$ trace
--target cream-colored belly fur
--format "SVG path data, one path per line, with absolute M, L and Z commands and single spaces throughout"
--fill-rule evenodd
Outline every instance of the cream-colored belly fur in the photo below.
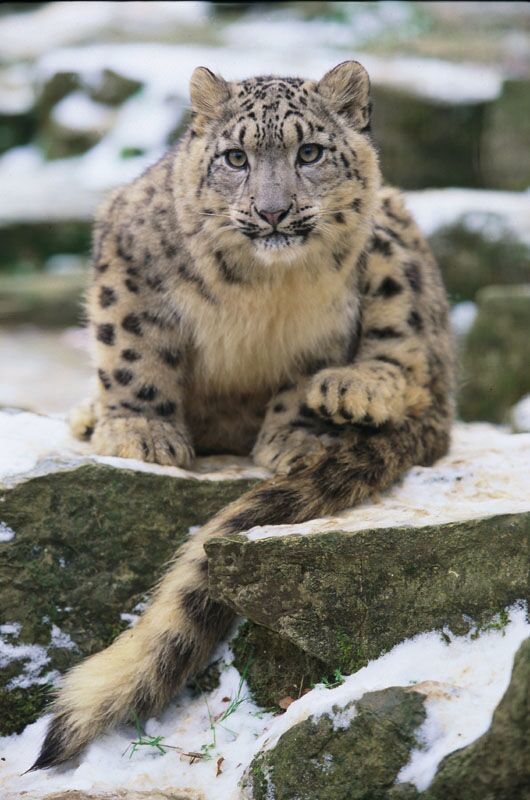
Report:
M 257 291 L 234 286 L 230 302 L 205 308 L 205 303 L 192 309 L 201 315 L 194 326 L 197 355 L 193 370 L 193 382 L 201 395 L 258 392 L 277 385 L 298 373 L 303 360 L 324 350 L 330 341 L 338 338 L 349 330 L 358 309 L 345 302 L 344 279 L 340 275 L 308 276 L 307 269 L 293 267 L 285 273 L 283 280 L 266 284 Z

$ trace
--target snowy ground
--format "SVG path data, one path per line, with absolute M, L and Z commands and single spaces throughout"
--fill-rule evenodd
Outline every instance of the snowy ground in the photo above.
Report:
M 46 728 L 47 718 L 42 718 L 20 734 L 0 739 L 0 790 L 3 800 L 14 800 L 23 796 L 38 798 L 55 791 L 79 789 L 95 793 L 119 789 L 190 789 L 190 796 L 210 800 L 235 800 L 239 797 L 238 782 L 255 753 L 263 747 L 270 748 L 289 727 L 309 717 L 331 712 L 332 706 L 342 707 L 366 692 L 397 685 L 414 686 L 426 695 L 427 718 L 420 731 L 421 743 L 400 775 L 400 781 L 412 781 L 421 789 L 428 785 L 441 759 L 448 753 L 473 741 L 488 729 L 494 709 L 508 686 L 515 651 L 530 632 L 524 608 L 515 606 L 510 611 L 510 620 L 505 629 L 483 632 L 479 636 L 451 637 L 448 644 L 435 631 L 404 642 L 345 680 L 341 686 L 330 690 L 320 685 L 290 705 L 285 714 L 276 717 L 259 709 L 248 697 L 247 687 L 231 663 L 230 651 L 225 645 L 217 655 L 222 659 L 221 684 L 210 694 L 193 698 L 186 692 L 159 717 L 148 720 L 145 731 L 150 736 L 162 736 L 165 755 L 151 747 L 141 747 L 131 756 L 131 744 L 136 738 L 135 729 L 126 726 L 100 738 L 89 747 L 78 762 L 66 768 L 22 775 L 35 759 Z M 237 707 L 231 715 L 222 719 L 233 700 Z

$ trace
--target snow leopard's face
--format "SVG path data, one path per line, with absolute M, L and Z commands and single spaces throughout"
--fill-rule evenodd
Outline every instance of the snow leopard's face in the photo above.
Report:
M 342 229 L 356 227 L 367 213 L 366 199 L 371 197 L 379 182 L 376 154 L 369 136 L 368 80 L 364 69 L 355 62 L 346 62 L 328 74 L 318 83 L 295 78 L 258 77 L 238 83 L 227 83 L 202 68 L 196 71 L 192 84 L 192 95 L 196 112 L 195 126 L 204 147 L 198 197 L 207 203 L 211 216 L 210 229 L 213 234 L 216 220 L 219 234 L 236 233 L 247 241 L 255 255 L 266 261 L 296 258 L 312 241 L 339 237 Z

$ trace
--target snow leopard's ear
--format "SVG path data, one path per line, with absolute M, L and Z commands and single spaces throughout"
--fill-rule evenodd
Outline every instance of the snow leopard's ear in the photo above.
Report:
M 317 85 L 317 90 L 326 101 L 328 106 L 337 113 L 347 118 L 350 124 L 360 132 L 368 132 L 370 128 L 371 105 L 370 100 L 370 82 L 367 72 L 358 61 L 344 61 L 323 76 Z
M 206 67 L 197 67 L 193 72 L 190 83 L 190 94 L 195 120 L 194 128 L 199 130 L 204 127 L 204 121 L 220 117 L 225 109 L 225 105 L 231 94 L 229 84 L 221 77 L 216 75 Z

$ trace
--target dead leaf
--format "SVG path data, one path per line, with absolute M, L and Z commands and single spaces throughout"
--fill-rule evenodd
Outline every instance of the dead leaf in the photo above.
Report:
M 222 756 L 217 760 L 216 765 L 216 777 L 217 777 L 222 774 L 222 763 L 226 760 Z
M 287 696 L 278 701 L 278 706 L 284 710 L 285 710 L 295 701 L 293 697 L 289 696 Z

